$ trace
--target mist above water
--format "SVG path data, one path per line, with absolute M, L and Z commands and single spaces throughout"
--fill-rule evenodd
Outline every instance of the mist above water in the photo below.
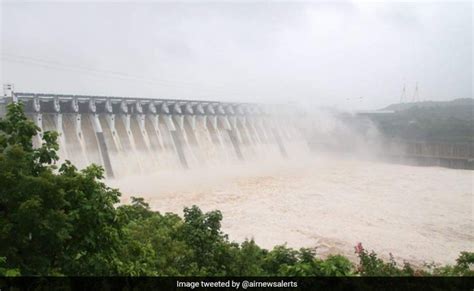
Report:
M 218 209 L 224 213 L 223 229 L 233 240 L 242 241 L 251 237 L 266 248 L 285 243 L 292 247 L 306 247 L 317 248 L 317 252 L 323 256 L 333 253 L 342 253 L 354 259 L 353 246 L 360 241 L 368 248 L 376 250 L 387 258 L 390 251 L 398 261 L 406 260 L 421 266 L 423 262 L 453 263 L 460 251 L 473 250 L 472 188 L 474 177 L 470 171 L 456 170 L 434 167 L 418 167 L 388 164 L 378 158 L 380 150 L 380 135 L 370 122 L 348 114 L 319 111 L 306 117 L 305 131 L 312 134 L 310 141 L 314 143 L 310 151 L 306 142 L 295 143 L 288 149 L 289 157 L 284 158 L 276 152 L 265 157 L 227 164 L 218 163 L 210 166 L 193 168 L 185 170 L 177 169 L 126 177 L 109 181 L 110 186 L 118 187 L 124 194 L 122 202 L 128 203 L 131 196 L 144 197 L 155 211 L 181 213 L 185 206 L 197 205 L 206 211 Z

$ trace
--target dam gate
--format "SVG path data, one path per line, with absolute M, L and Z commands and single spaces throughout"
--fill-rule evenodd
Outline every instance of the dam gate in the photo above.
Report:
M 22 102 L 26 113 L 42 131 L 34 139 L 33 144 L 38 147 L 41 143 L 43 131 L 55 131 L 59 133 L 60 160 L 71 160 L 78 168 L 83 168 L 93 162 L 104 167 L 107 177 L 111 178 L 131 174 L 152 172 L 161 168 L 187 168 L 205 164 L 218 164 L 243 161 L 274 152 L 283 157 L 288 157 L 288 144 L 301 139 L 302 135 L 292 115 L 280 106 L 258 104 L 189 100 L 74 95 L 27 93 L 11 92 L 10 96 L 0 98 L 0 116 L 5 113 L 6 105 L 11 102 Z

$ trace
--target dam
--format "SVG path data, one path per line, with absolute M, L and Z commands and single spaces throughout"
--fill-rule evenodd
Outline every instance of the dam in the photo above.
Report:
M 326 134 L 311 135 L 311 130 L 319 124 L 308 125 L 308 121 L 323 114 L 305 115 L 283 106 L 225 102 L 27 93 L 15 93 L 0 99 L 0 116 L 5 115 L 5 106 L 11 102 L 22 102 L 28 115 L 42 131 L 53 130 L 60 133 L 59 139 L 61 160 L 71 160 L 79 169 L 93 163 L 104 166 L 108 178 L 107 185 L 122 191 L 121 203 L 130 203 L 135 196 L 143 197 L 153 211 L 181 213 L 184 207 L 197 204 L 204 211 L 221 210 L 224 217 L 222 227 L 231 240 L 239 242 L 252 238 L 260 245 L 267 248 L 286 243 L 291 247 L 317 248 L 320 255 L 343 254 L 355 260 L 353 247 L 358 241 L 382 255 L 394 254 L 398 262 L 408 261 L 421 266 L 425 262 L 453 263 L 461 251 L 471 251 L 473 238 L 472 195 L 473 172 L 437 166 L 424 167 L 387 162 L 372 156 L 343 154 L 358 149 L 356 138 L 330 126 Z M 473 153 L 456 147 L 405 146 L 398 141 L 389 141 L 380 147 L 386 154 L 434 157 L 467 157 Z M 368 137 L 362 136 L 362 145 L 377 154 Z M 315 146 L 315 142 L 323 143 L 328 137 L 337 136 L 325 145 Z M 39 135 L 33 141 L 38 147 L 41 140 Z
M 83 168 L 92 163 L 103 166 L 108 178 L 115 178 L 132 174 L 148 173 L 164 168 L 192 168 L 211 163 L 220 164 L 250 160 L 276 152 L 281 157 L 287 157 L 289 146 L 296 141 L 305 140 L 293 113 L 282 106 L 259 104 L 207 101 L 76 95 L 8 92 L 1 100 L 0 109 L 0 116 L 4 114 L 6 105 L 11 102 L 22 102 L 26 113 L 42 131 L 34 138 L 33 145 L 40 146 L 42 139 L 42 133 L 46 131 L 55 131 L 59 133 L 58 143 L 60 160 L 69 160 L 79 168 Z

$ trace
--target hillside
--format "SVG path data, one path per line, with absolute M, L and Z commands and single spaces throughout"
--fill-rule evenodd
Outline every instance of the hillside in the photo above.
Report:
M 380 110 L 387 110 L 394 111 L 399 113 L 404 111 L 404 114 L 413 115 L 422 114 L 420 115 L 430 114 L 434 118 L 448 118 L 452 117 L 467 120 L 472 120 L 474 117 L 473 111 L 474 109 L 474 98 L 461 98 L 448 101 L 429 101 L 406 103 L 392 104 Z
M 378 115 L 371 115 L 370 119 L 374 121 L 382 133 L 388 137 L 410 140 L 449 142 L 457 143 L 462 142 L 474 142 L 474 99 L 468 98 L 451 100 L 449 101 L 428 101 L 412 103 L 393 104 L 381 109 L 394 111 L 394 114 Z

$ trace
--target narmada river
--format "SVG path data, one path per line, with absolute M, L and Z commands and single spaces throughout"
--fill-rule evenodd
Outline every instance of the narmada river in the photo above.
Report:
M 248 163 L 244 165 L 226 166 L 182 171 L 178 170 L 124 178 L 109 182 L 110 186 L 117 187 L 124 193 L 123 202 L 128 202 L 131 196 L 144 197 L 153 209 L 162 212 L 173 212 L 181 214 L 185 206 L 197 205 L 206 211 L 220 209 L 223 214 L 222 230 L 229 234 L 230 239 L 240 242 L 247 238 L 254 238 L 257 243 L 266 248 L 285 243 L 292 247 L 313 247 L 322 256 L 332 253 L 341 253 L 355 259 L 353 246 L 360 241 L 367 249 L 374 250 L 387 259 L 390 252 L 399 263 L 404 260 L 420 265 L 424 262 L 454 263 L 460 251 L 474 251 L 474 208 L 473 195 L 474 171 L 449 169 L 437 167 L 421 167 L 392 164 L 366 160 L 315 155 L 301 159 L 281 161 Z

